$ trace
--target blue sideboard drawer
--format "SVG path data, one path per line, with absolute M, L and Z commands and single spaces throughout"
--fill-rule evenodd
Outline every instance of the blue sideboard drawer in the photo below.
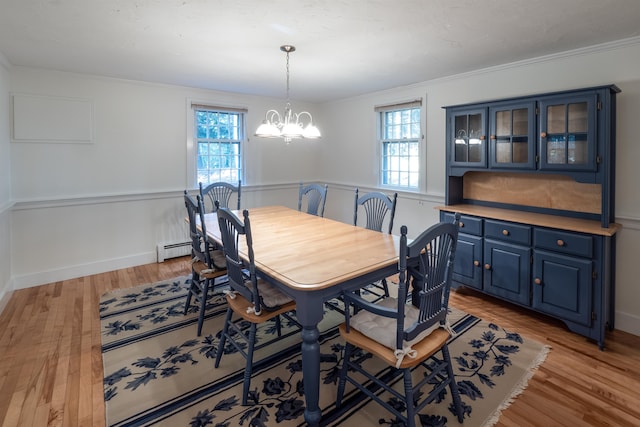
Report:
M 459 232 L 462 233 L 480 236 L 482 235 L 482 225 L 483 219 L 471 216 L 461 215 L 460 220 L 460 225 Z M 444 222 L 453 222 L 454 214 L 448 212 L 444 214 Z
M 534 231 L 534 247 L 551 250 L 557 252 L 589 258 L 593 257 L 593 236 L 548 229 L 542 229 L 536 228 Z
M 504 241 L 526 245 L 531 245 L 531 228 L 530 226 L 500 221 L 489 220 L 487 219 L 484 226 L 485 230 L 484 234 L 485 238 L 489 238 Z

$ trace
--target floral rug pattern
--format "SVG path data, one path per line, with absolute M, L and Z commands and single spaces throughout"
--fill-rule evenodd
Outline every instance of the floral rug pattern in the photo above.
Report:
M 240 405 L 245 360 L 231 346 L 227 347 L 219 368 L 212 367 L 226 305 L 217 290 L 211 295 L 207 319 L 201 337 L 196 336 L 197 310 L 192 306 L 186 316 L 182 313 L 190 278 L 182 277 L 169 281 L 105 295 L 101 302 L 104 372 L 104 393 L 107 410 L 107 426 L 137 425 L 236 426 L 304 425 L 304 392 L 302 380 L 302 364 L 299 349 L 300 338 L 297 334 L 270 344 L 256 353 L 248 407 Z M 465 412 L 465 426 L 486 425 L 496 421 L 503 404 L 522 390 L 533 371 L 544 359 L 548 349 L 517 334 L 452 308 L 449 320 L 457 334 L 449 345 Z M 320 401 L 324 425 L 404 425 L 381 406 L 348 387 L 341 409 L 335 409 L 335 396 L 344 345 L 336 329 L 343 316 L 334 310 L 327 309 L 321 326 L 321 386 Z M 459 425 L 450 408 L 451 400 L 446 389 L 435 404 L 428 405 L 419 416 L 421 426 Z M 402 387 L 402 378 L 397 372 L 362 352 L 362 363 Z M 265 324 L 258 331 L 259 340 L 271 340 L 276 336 L 274 324 Z M 404 403 L 388 395 L 386 400 L 396 407 L 403 407 Z M 282 323 L 285 331 L 295 326 Z

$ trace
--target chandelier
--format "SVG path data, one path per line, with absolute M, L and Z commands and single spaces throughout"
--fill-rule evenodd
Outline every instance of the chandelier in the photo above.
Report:
M 289 54 L 297 49 L 291 45 L 283 45 L 279 49 L 286 53 L 286 102 L 284 111 L 282 115 L 276 110 L 271 109 L 266 112 L 265 118 L 256 131 L 255 136 L 273 138 L 282 137 L 287 144 L 293 139 L 304 138 L 310 139 L 321 138 L 320 130 L 313 124 L 312 116 L 309 112 L 303 111 L 299 113 L 294 113 L 291 109 L 291 105 L 289 95 Z

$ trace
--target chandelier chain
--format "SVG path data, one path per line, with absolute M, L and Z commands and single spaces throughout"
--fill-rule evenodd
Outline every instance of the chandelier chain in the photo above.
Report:
M 290 94 L 289 96 L 290 88 L 290 74 L 289 67 L 290 69 L 289 60 L 289 51 L 287 51 L 286 54 L 286 90 L 287 102 L 289 105 L 290 101 Z

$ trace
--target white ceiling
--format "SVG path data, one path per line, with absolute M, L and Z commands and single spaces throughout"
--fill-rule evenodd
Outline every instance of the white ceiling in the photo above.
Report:
M 278 49 L 282 44 L 293 44 L 298 48 L 290 57 L 291 99 L 319 102 L 339 99 L 516 61 L 638 36 L 640 32 L 640 0 L 0 0 L 0 51 L 11 65 L 35 67 L 276 97 L 285 97 L 285 54 Z

